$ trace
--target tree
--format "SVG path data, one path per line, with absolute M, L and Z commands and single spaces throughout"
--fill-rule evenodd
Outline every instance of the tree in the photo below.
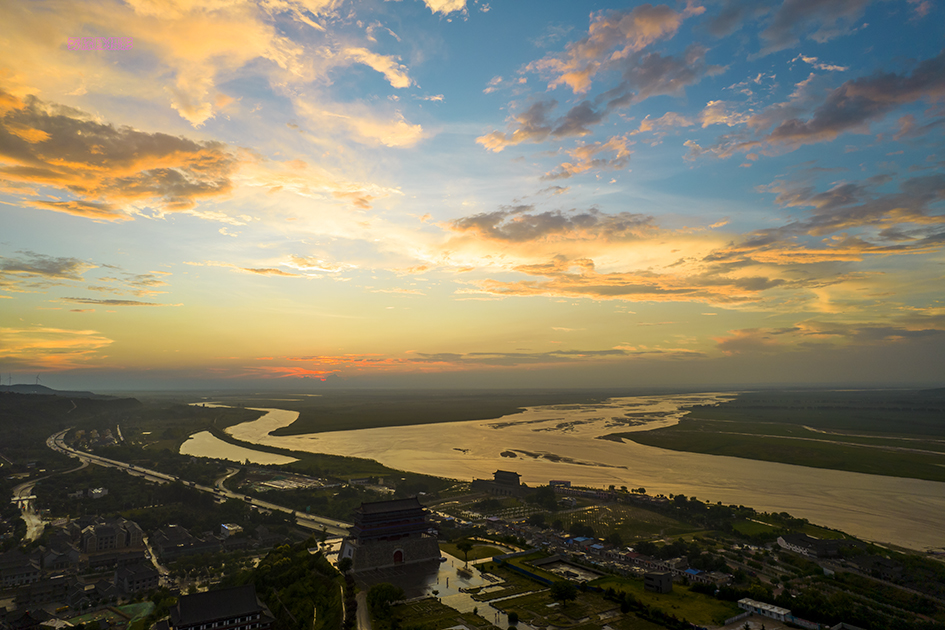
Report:
M 534 513 L 529 515 L 527 519 L 528 524 L 537 527 L 545 527 L 545 514 L 538 512 L 540 513 Z
M 595 538 L 595 533 L 592 527 L 589 525 L 581 523 L 574 523 L 569 527 L 569 532 L 572 537 L 578 537 Z
M 352 567 L 353 563 L 352 559 L 349 557 L 345 557 L 340 559 L 338 563 L 338 569 L 342 574 L 346 574 Z
M 473 546 L 472 542 L 468 540 L 460 540 L 456 545 L 458 550 L 464 553 L 465 564 L 468 565 L 468 553 L 472 550 Z
M 525 499 L 526 501 L 540 506 L 548 510 L 553 512 L 557 510 L 557 496 L 554 489 L 550 486 L 541 486 Z
M 578 590 L 576 586 L 570 581 L 563 580 L 555 582 L 551 585 L 550 592 L 551 597 L 556 601 L 561 601 L 563 606 L 577 598 Z
M 403 589 L 392 584 L 388 583 L 380 583 L 371 587 L 367 596 L 367 601 L 372 614 L 379 617 L 386 617 L 390 611 L 390 604 L 395 601 L 398 601 L 404 598 L 404 593 Z
M 508 623 L 510 626 L 514 626 L 518 624 L 519 618 L 519 614 L 515 611 L 510 611 L 508 614 Z

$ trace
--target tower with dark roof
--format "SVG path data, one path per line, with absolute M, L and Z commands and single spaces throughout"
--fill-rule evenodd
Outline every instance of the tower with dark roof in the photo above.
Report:
M 351 558 L 354 572 L 415 563 L 439 559 L 439 550 L 436 538 L 427 519 L 426 510 L 415 497 L 404 499 L 364 503 L 354 512 L 354 523 L 343 543 L 339 558 Z

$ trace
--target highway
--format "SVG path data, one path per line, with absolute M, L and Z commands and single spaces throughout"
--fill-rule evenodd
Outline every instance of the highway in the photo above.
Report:
M 45 443 L 53 450 L 89 463 L 121 469 L 130 474 L 158 483 L 179 482 L 200 491 L 209 493 L 215 496 L 238 499 L 258 508 L 284 512 L 294 516 L 299 526 L 319 532 L 324 530 L 328 535 L 345 536 L 351 524 L 345 522 L 309 514 L 246 495 L 230 491 L 223 486 L 222 480 L 217 480 L 217 488 L 205 486 L 171 475 L 74 449 L 65 443 L 64 437 L 70 429 L 66 429 L 50 436 Z

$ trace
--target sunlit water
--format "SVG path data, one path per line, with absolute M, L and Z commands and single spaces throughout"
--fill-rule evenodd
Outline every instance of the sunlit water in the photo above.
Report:
M 185 455 L 200 456 L 207 456 L 206 452 L 213 452 L 215 458 L 242 463 L 247 461 L 256 464 L 267 464 L 282 465 L 297 461 L 297 459 L 280 455 L 272 454 L 227 443 L 217 438 L 207 431 L 202 431 L 191 436 L 180 446 L 180 453 Z
M 299 412 L 271 409 L 260 419 L 231 427 L 227 432 L 243 441 L 295 450 L 374 459 L 392 468 L 464 480 L 490 477 L 496 469 L 516 470 L 529 485 L 545 484 L 552 479 L 570 480 L 574 485 L 645 487 L 649 493 L 680 493 L 706 500 L 751 506 L 762 511 L 785 512 L 871 540 L 920 549 L 945 546 L 945 483 L 853 473 L 726 457 L 671 451 L 629 442 L 620 443 L 596 438 L 609 433 L 647 430 L 676 423 L 686 405 L 715 403 L 730 397 L 724 393 L 616 398 L 597 405 L 565 405 L 536 407 L 497 419 L 356 430 L 280 437 L 268 433 L 293 422 Z M 189 448 L 189 454 L 220 457 L 210 444 L 202 453 Z

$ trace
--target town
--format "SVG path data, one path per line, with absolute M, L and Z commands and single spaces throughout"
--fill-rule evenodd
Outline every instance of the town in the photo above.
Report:
M 936 628 L 945 620 L 945 568 L 937 557 L 880 547 L 790 516 L 627 487 L 585 488 L 560 479 L 530 488 L 514 470 L 497 470 L 491 479 L 451 480 L 398 474 L 350 476 L 308 474 L 279 465 L 251 465 L 130 447 L 126 436 L 142 429 L 116 426 L 106 429 L 59 429 L 44 438 L 45 460 L 36 448 L 4 449 L 3 490 L 11 497 L 2 510 L 0 567 L 2 628 L 12 630 L 46 627 L 150 630 L 154 628 L 377 628 L 681 628 Z M 21 453 L 37 456 L 34 460 L 5 459 Z

